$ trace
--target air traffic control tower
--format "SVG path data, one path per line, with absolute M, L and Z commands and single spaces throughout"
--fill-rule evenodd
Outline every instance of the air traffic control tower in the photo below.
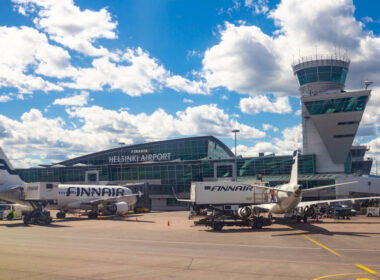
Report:
M 330 56 L 332 57 L 302 58 L 296 63 L 292 65 L 293 71 L 299 83 L 299 89 L 301 93 L 303 138 L 303 154 L 316 154 L 316 173 L 338 173 L 345 172 L 345 166 L 351 165 L 350 161 L 349 154 L 358 128 L 371 91 L 365 90 L 347 92 L 344 90 L 346 78 L 349 69 L 350 61 L 347 57 L 342 57 Z

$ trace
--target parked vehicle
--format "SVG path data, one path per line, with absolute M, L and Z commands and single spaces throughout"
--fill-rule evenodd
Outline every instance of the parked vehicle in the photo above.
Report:
M 367 207 L 367 216 L 370 217 L 376 217 L 374 216 L 378 217 L 379 215 L 379 211 L 380 213 L 379 209 L 380 209 L 379 207 Z

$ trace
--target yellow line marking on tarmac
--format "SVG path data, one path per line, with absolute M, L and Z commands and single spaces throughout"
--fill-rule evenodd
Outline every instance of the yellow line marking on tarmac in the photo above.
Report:
M 326 246 L 315 240 L 298 230 L 290 226 L 286 225 L 286 227 L 295 231 L 295 232 L 300 233 L 303 237 L 319 246 L 337 256 L 344 258 L 344 256 L 331 249 Z M 377 272 L 362 265 L 358 264 L 356 264 L 357 267 L 371 274 L 377 274 Z M 354 273 L 350 273 L 352 274 L 341 274 L 325 276 L 319 278 L 315 278 L 314 280 L 321 279 L 329 277 L 344 275 L 354 275 Z
M 367 275 L 367 273 L 343 273 L 341 274 L 336 274 L 323 276 L 313 279 L 314 280 L 318 280 L 328 278 L 341 276 L 356 275 Z
M 362 265 L 358 264 L 356 266 L 372 274 L 377 274 L 377 272 Z
M 308 236 L 304 234 L 302 234 L 302 232 L 293 228 L 289 226 L 286 226 L 289 228 L 293 230 L 295 230 L 295 232 L 299 233 L 305 238 L 319 246 L 326 250 L 335 255 L 343 258 L 343 256 L 335 251 L 324 245 Z

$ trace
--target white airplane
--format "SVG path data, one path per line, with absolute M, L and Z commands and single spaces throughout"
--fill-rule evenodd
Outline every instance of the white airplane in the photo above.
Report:
M 100 211 L 104 214 L 111 214 L 124 215 L 134 206 L 137 200 L 137 196 L 141 196 L 142 193 L 133 194 L 129 188 L 121 186 L 91 185 L 70 185 L 60 184 L 58 186 L 57 205 L 47 205 L 48 209 L 57 209 L 61 211 L 57 213 L 57 218 L 65 218 L 65 213 L 71 210 L 90 210 L 88 217 L 91 219 L 95 219 Z M 40 204 L 36 204 L 36 202 L 26 201 L 21 198 L 21 196 L 25 183 L 19 176 L 0 147 L 0 199 L 25 205 L 31 205 L 35 209 L 31 212 L 30 219 L 37 217 L 44 217 L 44 207 Z M 45 219 L 46 223 L 50 223 L 51 219 Z
M 321 204 L 329 204 L 339 202 L 352 201 L 350 202 L 372 199 L 380 199 L 380 196 L 375 197 L 349 198 L 329 200 L 306 201 L 302 202 L 302 193 L 330 188 L 342 185 L 352 184 L 357 182 L 349 182 L 306 189 L 302 189 L 302 185 L 298 184 L 298 148 L 296 144 L 293 153 L 293 158 L 291 174 L 289 183 L 278 186 L 274 188 L 254 185 L 254 187 L 268 189 L 270 190 L 274 189 L 277 202 L 262 204 L 252 205 L 250 209 L 252 213 L 255 209 L 259 210 L 269 211 L 269 215 L 274 214 L 283 214 L 297 210 L 298 213 L 302 215 L 297 217 L 298 222 L 302 219 L 307 223 L 307 217 L 314 216 L 314 206 Z

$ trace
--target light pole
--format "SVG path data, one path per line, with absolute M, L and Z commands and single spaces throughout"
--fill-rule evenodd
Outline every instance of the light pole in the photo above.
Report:
M 234 132 L 235 140 L 235 175 L 234 173 L 235 177 L 235 181 L 237 181 L 237 155 L 236 136 L 237 133 L 241 131 L 237 129 L 232 130 L 233 134 Z

